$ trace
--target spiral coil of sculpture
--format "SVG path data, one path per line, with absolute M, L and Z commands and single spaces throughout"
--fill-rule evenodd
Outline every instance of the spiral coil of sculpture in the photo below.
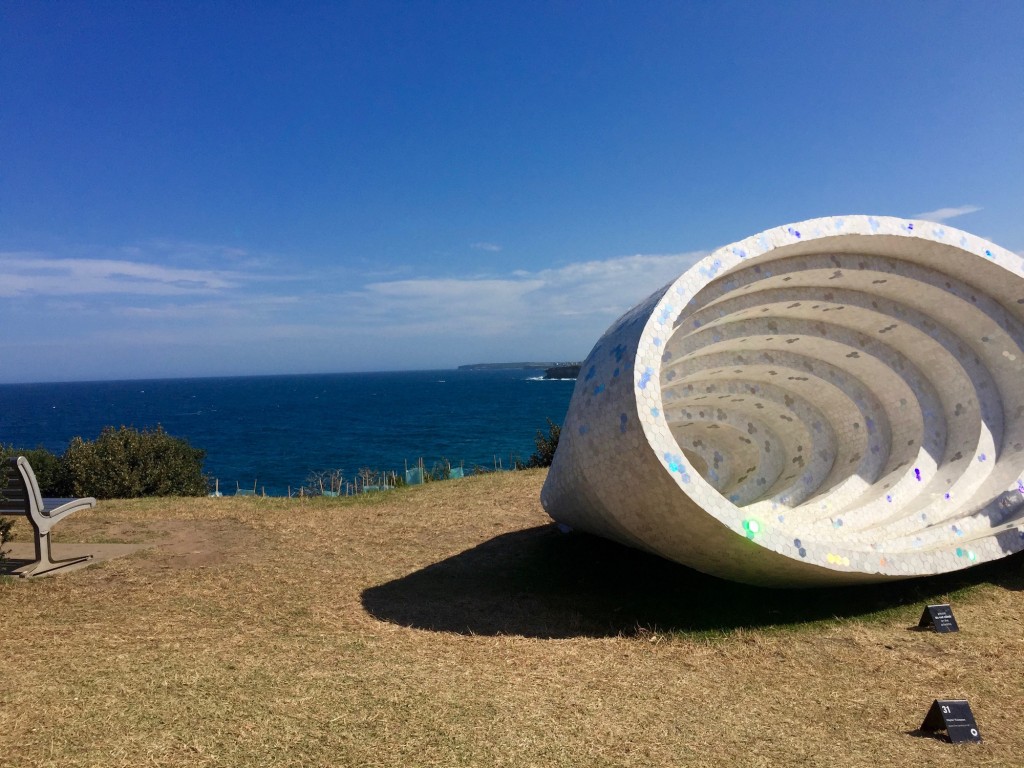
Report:
M 1021 257 L 980 238 L 941 224 L 884 217 L 846 216 L 811 220 L 770 230 L 717 250 L 619 319 L 602 337 L 583 364 L 541 500 L 548 514 L 558 522 L 649 551 L 716 576 L 766 586 L 811 586 L 906 578 L 949 572 L 1024 550 L 1024 274 Z

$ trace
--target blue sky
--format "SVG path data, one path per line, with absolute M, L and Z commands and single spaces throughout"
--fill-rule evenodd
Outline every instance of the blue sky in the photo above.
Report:
M 0 17 L 0 382 L 436 368 L 483 361 L 581 359 L 615 318 L 710 250 L 770 227 L 823 215 L 862 213 L 940 218 L 1024 254 L 1024 3 L 515 2 L 141 3 L 5 1 Z

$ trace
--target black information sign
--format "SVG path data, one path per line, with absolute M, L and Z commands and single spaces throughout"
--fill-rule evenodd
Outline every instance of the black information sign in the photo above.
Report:
M 951 743 L 970 742 L 980 742 L 982 739 L 969 704 L 967 700 L 935 700 L 919 730 L 932 732 L 946 730 Z
M 957 632 L 959 628 L 949 603 L 939 605 L 929 605 L 925 608 L 919 621 L 918 628 L 926 628 L 931 627 L 937 632 Z

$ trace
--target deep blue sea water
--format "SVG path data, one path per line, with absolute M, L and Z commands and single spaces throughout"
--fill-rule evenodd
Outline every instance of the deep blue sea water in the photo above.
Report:
M 281 495 L 304 484 L 310 472 L 341 469 L 351 479 L 362 467 L 398 471 L 422 458 L 428 470 L 444 458 L 454 465 L 493 467 L 497 459 L 506 469 L 515 458 L 526 460 L 533 451 L 536 431 L 547 431 L 546 419 L 563 422 L 575 382 L 537 379 L 537 371 L 517 370 L 431 371 L 0 385 L 0 443 L 23 448 L 43 447 L 60 454 L 75 435 L 94 440 L 105 426 L 132 426 L 139 429 L 162 426 L 168 433 L 208 452 L 203 470 L 227 493 L 256 484 L 270 495 Z

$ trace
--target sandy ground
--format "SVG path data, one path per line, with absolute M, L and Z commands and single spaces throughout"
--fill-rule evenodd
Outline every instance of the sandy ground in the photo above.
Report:
M 112 524 L 94 532 L 93 538 L 99 539 L 101 543 L 62 543 L 59 527 L 51 534 L 53 559 L 70 559 L 91 554 L 91 559 L 44 574 L 38 578 L 52 577 L 130 555 L 143 550 L 154 550 L 160 556 L 141 559 L 138 564 L 145 570 L 200 568 L 220 564 L 231 554 L 251 546 L 253 537 L 249 529 L 229 520 L 193 521 L 169 520 L 146 525 Z M 26 524 L 17 539 L 4 545 L 5 562 L 0 562 L 0 575 L 19 575 L 22 570 L 33 562 L 34 550 L 31 531 Z

